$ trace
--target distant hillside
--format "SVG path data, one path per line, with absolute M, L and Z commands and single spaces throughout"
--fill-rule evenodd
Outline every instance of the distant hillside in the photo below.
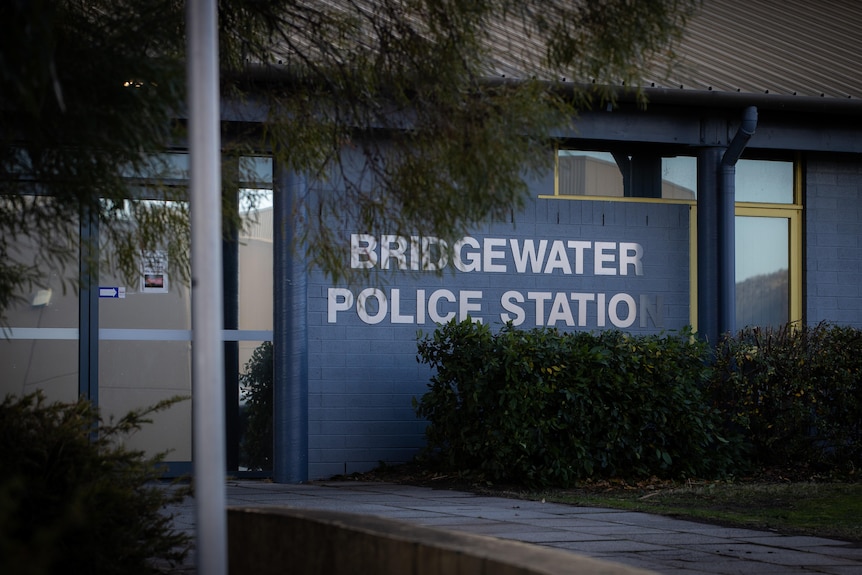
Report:
M 778 326 L 787 322 L 789 318 L 789 302 L 788 298 L 789 272 L 786 268 L 772 273 L 752 277 L 736 284 L 736 324 L 738 329 L 751 325 L 766 326 Z

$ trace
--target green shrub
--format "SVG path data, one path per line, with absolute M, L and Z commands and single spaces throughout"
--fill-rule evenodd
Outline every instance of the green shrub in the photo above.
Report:
M 255 349 L 240 378 L 242 397 L 245 403 L 243 407 L 243 428 L 240 449 L 240 465 L 250 470 L 272 470 L 273 459 L 273 347 L 271 342 L 265 342 Z
M 24 575 L 71 574 L 100 575 L 104 574 L 131 575 L 163 572 L 182 561 L 187 552 L 190 537 L 172 530 L 172 518 L 163 513 L 163 506 L 183 500 L 185 490 L 168 491 L 154 483 L 161 475 L 161 457 L 148 458 L 141 452 L 123 448 L 122 438 L 139 429 L 147 420 L 148 415 L 171 404 L 176 400 L 165 401 L 149 409 L 132 412 L 115 423 L 101 421 L 97 409 L 84 400 L 68 404 L 49 402 L 38 392 L 21 398 L 6 397 L 0 408 L 0 573 Z
M 714 374 L 710 382 L 709 391 L 732 424 L 743 431 L 752 450 L 753 464 L 791 466 L 809 465 L 818 469 L 851 472 L 862 467 L 862 332 L 853 328 L 834 326 L 822 323 L 813 327 L 787 325 L 779 329 L 746 328 L 732 338 L 726 338 L 717 348 Z
M 478 472 L 491 481 L 513 481 L 534 485 L 569 485 L 582 477 L 622 475 L 631 476 L 712 476 L 724 474 L 731 466 L 735 455 L 729 443 L 718 434 L 720 423 L 718 411 L 708 407 L 701 390 L 705 377 L 706 347 L 686 332 L 673 336 L 631 336 L 618 331 L 561 333 L 553 329 L 517 330 L 508 325 L 495 335 L 486 325 L 452 321 L 418 342 L 418 359 L 436 369 L 426 394 L 413 403 L 419 416 L 428 418 L 427 445 L 449 469 Z

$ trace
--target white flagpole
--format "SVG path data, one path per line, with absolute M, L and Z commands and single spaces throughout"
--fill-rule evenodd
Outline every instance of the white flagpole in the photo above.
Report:
M 194 492 L 196 523 L 196 564 L 199 575 L 225 575 L 227 571 L 227 547 L 225 470 L 226 466 L 224 413 L 225 409 L 223 346 L 222 342 L 223 314 L 221 219 L 220 124 L 217 11 L 216 0 L 187 0 L 187 75 L 189 131 L 192 292 L 192 372 Z

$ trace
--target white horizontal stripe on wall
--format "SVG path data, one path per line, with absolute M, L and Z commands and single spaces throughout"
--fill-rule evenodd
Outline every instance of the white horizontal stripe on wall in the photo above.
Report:
M 99 340 L 120 341 L 192 341 L 192 330 L 127 329 L 100 329 L 99 334 Z M 76 328 L 19 328 L 12 327 L 0 329 L 0 337 L 12 340 L 78 340 L 80 331 Z M 272 330 L 222 330 L 222 341 L 271 341 L 273 336 Z

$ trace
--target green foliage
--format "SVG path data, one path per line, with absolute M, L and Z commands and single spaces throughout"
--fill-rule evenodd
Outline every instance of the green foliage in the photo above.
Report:
M 150 421 L 145 418 L 155 411 L 166 408 L 178 399 L 162 402 L 149 409 L 131 412 L 116 422 L 102 422 L 96 409 L 85 400 L 68 404 L 47 402 L 41 391 L 18 399 L 8 396 L 0 405 L 0 460 L 3 469 L 0 479 L 0 572 L 27 575 L 68 574 L 96 575 L 103 574 L 129 575 L 159 573 L 182 561 L 189 544 L 187 535 L 173 531 L 171 517 L 161 510 L 166 504 L 182 501 L 186 490 L 168 491 L 153 483 L 160 477 L 162 457 L 148 458 L 141 452 L 123 448 L 122 439 Z
M 243 409 L 244 428 L 240 448 L 240 464 L 250 470 L 272 470 L 273 459 L 273 347 L 271 342 L 265 342 L 254 350 L 251 358 L 245 366 L 245 371 L 240 377 L 242 398 L 245 403 Z
M 450 322 L 419 341 L 419 360 L 436 369 L 427 393 L 415 405 L 418 414 L 429 419 L 428 446 L 447 468 L 479 473 L 491 481 L 513 481 L 536 485 L 566 485 L 587 476 L 621 476 L 712 477 L 743 472 L 758 466 L 806 467 L 853 476 L 862 466 L 862 332 L 853 328 L 822 324 L 812 327 L 790 325 L 779 329 L 746 328 L 734 337 L 725 338 L 711 356 L 703 343 L 692 339 L 686 331 L 677 336 L 631 336 L 614 330 L 600 333 L 560 333 L 546 328 L 520 332 L 508 326 L 496 334 L 482 324 Z
M 553 168 L 550 132 L 570 125 L 578 109 L 615 98 L 617 90 L 636 89 L 653 61 L 664 60 L 697 2 L 692 0 L 574 2 L 538 0 L 349 0 L 330 2 L 219 0 L 221 96 L 243 115 L 248 111 L 259 121 L 226 123 L 222 143 L 226 155 L 272 153 L 279 164 L 323 184 L 296 205 L 297 246 L 307 246 L 309 259 L 337 280 L 366 270 L 346 267 L 344 229 L 403 235 L 435 236 L 451 242 L 482 221 L 503 218 L 526 197 L 525 177 Z M 0 315 L 32 284 L 42 282 L 50 269 L 73 281 L 78 245 L 56 240 L 85 215 L 97 218 L 106 245 L 104 267 L 134 280 L 143 251 L 166 250 L 174 277 L 188 279 L 188 227 L 184 188 L 153 164 L 154 155 L 169 152 L 184 139 L 185 79 L 185 3 L 177 0 L 11 1 L 0 2 L 0 197 Z M 223 190 L 237 189 L 237 173 L 226 166 Z M 28 239 L 38 245 L 24 254 L 15 247 Z
M 428 445 L 448 468 L 476 472 L 493 481 L 512 481 L 533 485 L 570 485 L 578 479 L 593 476 L 716 476 L 728 472 L 734 457 L 733 444 L 719 435 L 720 413 L 707 407 L 701 391 L 705 376 L 706 347 L 685 332 L 678 335 L 632 336 L 616 331 L 598 333 L 560 333 L 552 329 L 517 330 L 508 325 L 495 335 L 486 325 L 452 321 L 418 342 L 418 359 L 436 369 L 426 394 L 414 404 L 418 415 L 428 419 Z
M 310 193 L 299 231 L 312 259 L 337 281 L 368 272 L 343 266 L 349 258 L 341 230 L 350 229 L 407 236 L 434 236 L 451 244 L 481 223 L 508 218 L 527 196 L 526 179 L 553 168 L 552 132 L 571 126 L 578 110 L 615 99 L 618 91 L 640 88 L 645 68 L 666 57 L 696 3 L 690 0 L 664 0 L 640 4 L 624 0 L 607 0 L 601 3 L 536 0 L 415 0 L 359 0 L 320 5 L 287 1 L 237 4 L 256 14 L 245 29 L 231 33 L 230 38 L 248 38 L 250 32 L 277 40 L 269 45 L 252 41 L 251 60 L 262 63 L 258 76 L 234 75 L 233 91 L 242 97 L 263 99 L 276 114 L 269 117 L 264 129 L 280 162 L 325 182 L 320 188 L 340 190 L 337 194 Z
M 91 217 L 101 225 L 102 240 L 116 248 L 104 265 L 137 280 L 139 258 L 143 250 L 167 249 L 175 278 L 187 278 L 188 225 L 186 205 L 165 200 L 184 200 L 184 190 L 151 183 L 145 193 L 140 186 L 142 180 L 131 175 L 153 175 L 165 166 L 155 166 L 151 154 L 166 151 L 180 133 L 175 112 L 184 105 L 184 52 L 182 3 L 175 0 L 149 0 L 145 2 L 17 0 L 0 4 L 0 77 L 7 88 L 0 95 L 0 232 L 0 315 L 22 291 L 43 280 L 48 271 L 58 272 L 66 280 L 75 282 L 79 252 L 76 240 L 79 218 Z M 29 250 L 21 251 L 20 245 L 30 242 Z
M 812 327 L 791 325 L 776 329 L 746 328 L 732 338 L 725 338 L 718 347 L 714 373 L 709 385 L 709 391 L 718 405 L 726 412 L 730 423 L 742 430 L 751 446 L 754 463 L 761 465 L 810 465 L 819 469 L 849 472 L 862 468 L 862 332 L 856 329 L 821 323 Z

